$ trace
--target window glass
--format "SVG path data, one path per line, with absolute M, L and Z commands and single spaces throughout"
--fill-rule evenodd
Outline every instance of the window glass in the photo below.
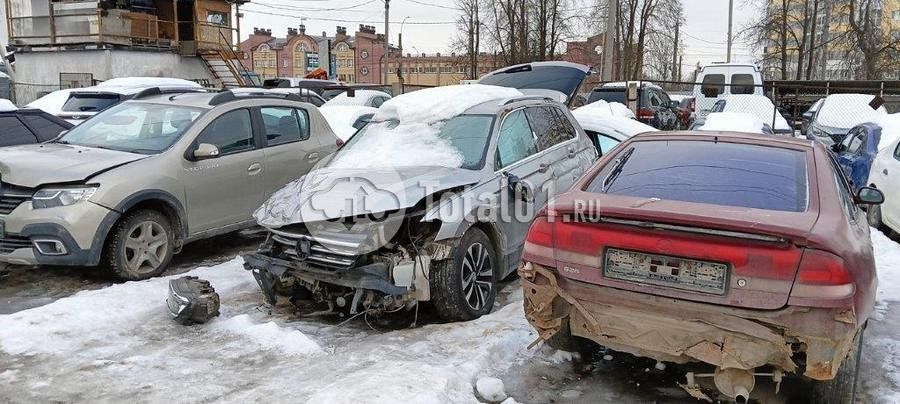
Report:
M 731 80 L 731 94 L 753 94 L 755 89 L 754 83 L 754 79 L 753 75 L 749 74 L 733 74 Z
M 224 155 L 253 149 L 254 147 L 252 128 L 249 109 L 240 109 L 225 113 L 217 118 L 205 128 L 197 138 L 197 143 L 206 143 L 214 145 L 219 149 L 220 155 Z
M 851 187 L 841 167 L 833 157 L 829 157 L 829 161 L 831 165 L 834 180 L 841 202 L 848 219 L 855 220 L 855 214 L 857 208 L 851 193 Z
M 152 154 L 164 151 L 178 140 L 195 119 L 201 115 L 202 110 L 188 107 L 128 101 L 112 107 L 76 126 L 58 140 L 62 143 L 73 144 L 90 147 L 118 150 L 135 153 Z
M 266 131 L 267 145 L 271 146 L 293 142 L 301 140 L 305 140 L 309 138 L 308 122 L 307 111 L 284 107 L 263 107 L 260 111 Z
M 854 154 L 858 153 L 862 145 L 864 144 L 865 136 L 864 132 L 859 132 L 851 136 L 847 136 L 852 138 L 848 147 L 847 150 L 849 153 Z
M 0 146 L 5 146 L 25 144 L 35 143 L 37 139 L 25 125 L 15 116 L 4 116 L 0 118 Z
M 632 143 L 626 151 L 619 148 L 618 157 L 607 163 L 589 185 L 588 190 L 592 192 L 728 206 L 792 212 L 806 211 L 807 205 L 807 187 L 806 154 L 800 151 L 756 145 L 719 142 L 691 141 L 643 141 Z
M 104 110 L 120 101 L 120 96 L 116 94 L 84 94 L 72 93 L 69 98 L 64 104 L 61 111 L 72 112 L 96 112 Z
M 552 107 L 530 107 L 525 109 L 526 115 L 534 134 L 537 138 L 537 142 L 538 150 L 544 150 L 567 140 L 574 138 L 575 134 L 575 130 L 568 121 L 563 119 L 564 118 L 556 108 Z
M 378 108 L 384 103 L 386 99 L 383 97 L 374 97 L 372 101 L 372 107 Z
M 500 130 L 497 155 L 498 168 L 502 168 L 521 160 L 531 155 L 535 154 L 538 150 L 532 130 L 529 124 L 524 111 L 520 109 L 507 115 Z
M 661 105 L 661 101 L 657 93 L 652 91 L 651 90 L 649 97 L 649 102 L 651 106 L 657 107 Z
M 59 136 L 59 134 L 67 129 L 61 125 L 42 116 L 38 115 L 21 115 L 20 118 L 24 120 L 36 133 L 35 133 L 38 137 L 38 141 L 48 141 L 54 139 Z
M 616 139 L 606 135 L 598 132 L 588 131 L 587 133 L 591 139 L 600 154 L 604 155 L 620 144 L 620 142 Z
M 701 92 L 705 97 L 714 98 L 723 93 L 724 92 L 725 76 L 722 74 L 709 74 L 704 76 L 701 87 Z
M 726 104 L 726 100 L 718 100 L 714 105 L 711 110 L 711 112 L 722 112 L 725 110 Z
M 626 95 L 625 91 L 621 89 L 617 90 L 603 89 L 597 89 L 592 91 L 588 98 L 588 103 L 592 103 L 599 100 L 603 100 L 609 102 L 616 102 L 624 104 L 627 104 Z

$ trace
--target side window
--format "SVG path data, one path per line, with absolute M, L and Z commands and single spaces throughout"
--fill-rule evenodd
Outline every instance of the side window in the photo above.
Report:
M 734 74 L 731 78 L 731 87 L 730 85 L 731 94 L 753 94 L 755 90 L 754 79 L 753 75 L 749 74 Z
M 714 105 L 711 110 L 711 112 L 723 112 L 725 109 L 726 104 L 726 100 L 718 100 Z
M 602 133 L 590 131 L 591 132 L 587 132 L 601 156 L 606 154 L 610 151 L 620 143 L 619 141 Z
M 323 106 L 325 102 L 321 97 L 311 94 L 309 96 L 309 102 L 314 105 L 314 106 L 319 107 Z
M 35 143 L 37 140 L 30 130 L 15 116 L 5 116 L 0 118 L 0 141 L 0 146 L 5 146 L 25 144 Z
M 852 139 L 847 149 L 848 152 L 852 154 L 856 154 L 860 151 L 861 147 L 864 143 L 865 139 L 865 131 L 859 131 L 853 135 L 852 134 Z
M 29 126 L 34 130 L 39 142 L 48 141 L 56 138 L 62 131 L 66 130 L 64 127 L 54 122 L 39 115 L 22 115 L 21 117 L 25 122 Z
M 857 208 L 855 204 L 854 199 L 850 191 L 850 187 L 849 183 L 844 175 L 843 171 L 833 157 L 829 156 L 829 161 L 831 165 L 836 187 L 844 209 L 850 221 L 855 221 L 856 217 L 856 210 Z
M 662 105 L 663 105 L 667 107 L 671 105 L 671 100 L 666 92 L 660 91 L 658 93 Z
M 373 98 L 372 103 L 372 107 L 378 108 L 387 100 L 383 97 L 379 97 L 381 96 Z
M 541 106 L 543 107 L 529 107 L 525 109 L 525 113 L 537 139 L 538 150 L 545 150 L 555 145 L 574 138 L 575 136 L 575 130 L 555 107 Z
M 656 91 L 650 91 L 650 105 L 656 107 L 660 106 L 662 103 Z
M 526 117 L 524 110 L 520 109 L 507 115 L 503 122 L 499 135 L 497 153 L 497 164 L 498 168 L 503 168 L 537 153 L 538 149 L 536 144 L 534 135 Z
M 703 77 L 701 88 L 701 92 L 704 97 L 715 98 L 724 92 L 725 76 L 722 74 L 708 74 Z
M 305 110 L 301 110 L 287 107 L 264 107 L 259 109 L 264 124 L 268 146 L 272 146 L 294 142 L 309 139 L 309 133 L 308 116 Z
M 217 118 L 206 127 L 200 134 L 197 139 L 197 143 L 206 143 L 214 145 L 219 149 L 220 156 L 254 149 L 253 134 L 250 115 L 250 111 L 246 109 L 240 109 L 225 113 Z

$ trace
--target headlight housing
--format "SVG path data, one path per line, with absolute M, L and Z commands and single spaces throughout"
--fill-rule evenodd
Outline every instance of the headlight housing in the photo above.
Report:
M 51 208 L 65 206 L 69 206 L 88 199 L 96 192 L 98 186 L 79 186 L 75 187 L 46 188 L 38 190 L 32 197 L 32 207 L 35 209 Z

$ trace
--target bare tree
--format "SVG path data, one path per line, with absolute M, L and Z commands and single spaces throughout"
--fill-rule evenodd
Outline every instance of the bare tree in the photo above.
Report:
M 854 35 L 857 48 L 861 55 L 862 69 L 863 74 L 866 79 L 880 79 L 887 68 L 896 68 L 897 62 L 897 55 L 900 50 L 900 39 L 894 37 L 890 31 L 882 29 L 880 15 L 884 8 L 884 0 L 849 0 L 848 8 L 850 32 Z
M 463 63 L 466 67 L 467 73 L 467 79 L 476 79 L 478 75 L 479 56 L 481 52 L 481 39 L 482 13 L 481 0 L 456 0 L 456 7 L 460 9 L 460 14 L 456 20 L 458 32 L 453 44 L 453 48 L 461 53 L 464 59 Z

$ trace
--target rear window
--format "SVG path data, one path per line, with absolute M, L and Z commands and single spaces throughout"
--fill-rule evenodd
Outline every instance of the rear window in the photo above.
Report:
M 531 65 L 530 70 L 524 67 L 517 70 L 510 69 L 486 76 L 479 80 L 479 84 L 492 85 L 522 89 L 554 90 L 564 94 L 568 97 L 572 96 L 580 85 L 586 73 L 572 67 L 560 66 L 539 66 Z
M 704 76 L 702 83 L 701 92 L 704 97 L 712 98 L 716 97 L 724 92 L 725 76 L 722 74 L 708 74 Z
M 626 99 L 626 95 L 624 90 L 595 90 L 591 92 L 587 103 L 592 103 L 599 100 L 603 100 L 607 102 L 616 102 L 627 105 Z
M 731 94 L 753 94 L 755 89 L 754 76 L 750 74 L 733 74 L 731 82 Z
M 62 111 L 69 112 L 98 112 L 116 104 L 120 101 L 120 97 L 115 94 L 83 94 L 73 93 L 65 103 L 62 108 Z
M 618 158 L 604 167 L 586 189 L 591 192 L 738 207 L 780 211 L 801 212 L 806 210 L 808 197 L 805 152 L 766 146 L 702 141 L 647 141 L 634 143 L 618 153 Z

